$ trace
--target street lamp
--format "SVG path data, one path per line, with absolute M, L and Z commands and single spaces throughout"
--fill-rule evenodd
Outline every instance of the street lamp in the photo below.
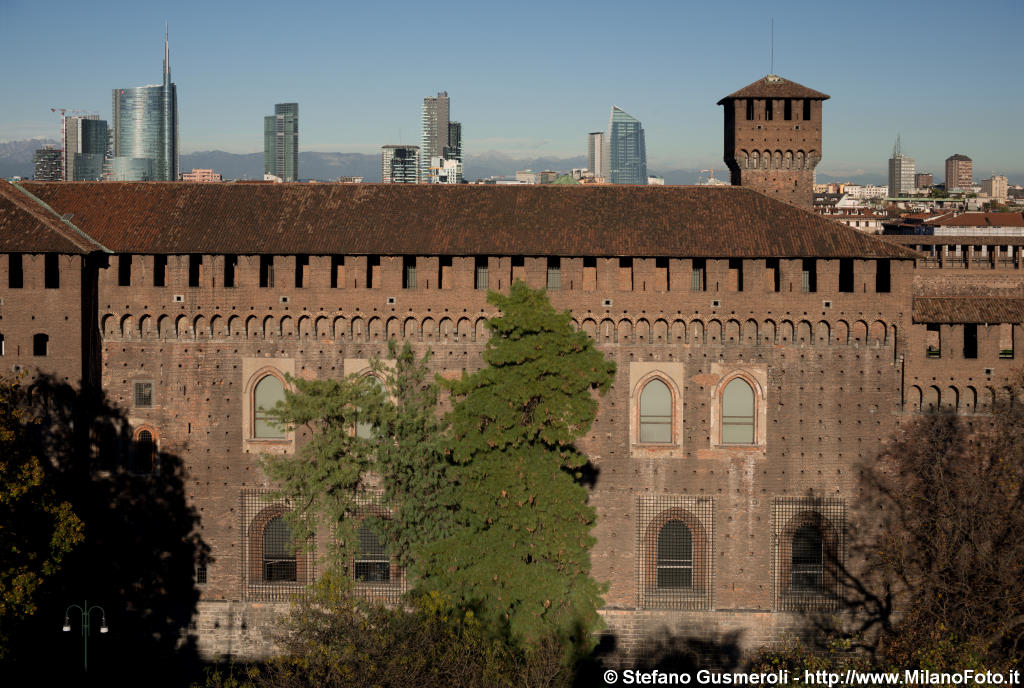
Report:
M 101 619 L 100 634 L 106 634 L 109 630 L 106 622 L 105 611 L 101 606 L 97 605 L 89 606 L 87 599 L 82 606 L 75 604 L 70 605 L 66 610 L 63 628 L 63 632 L 71 632 L 70 613 L 71 609 L 79 609 L 82 621 L 82 629 L 84 649 L 83 651 L 84 663 L 84 671 L 88 671 L 88 638 L 90 630 L 90 618 L 93 611 L 99 610 L 102 615 Z

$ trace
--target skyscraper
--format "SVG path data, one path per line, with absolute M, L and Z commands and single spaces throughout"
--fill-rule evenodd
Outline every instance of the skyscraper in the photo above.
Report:
M 37 181 L 61 181 L 62 177 L 61 170 L 61 162 L 62 156 L 61 151 L 51 147 L 34 150 L 33 162 L 34 166 L 34 179 Z
M 382 147 L 381 160 L 381 183 L 419 183 L 421 176 L 419 161 L 420 148 L 416 146 L 392 145 L 386 145 Z
M 961 191 L 970 191 L 973 186 L 973 164 L 972 159 L 965 155 L 957 153 L 945 160 L 945 187 L 947 192 L 956 190 Z
M 275 114 L 264 118 L 264 159 L 265 173 L 277 177 L 286 182 L 298 182 L 298 142 L 299 120 L 297 103 L 275 103 Z
M 444 157 L 444 150 L 449 144 L 449 127 L 450 101 L 446 90 L 438 93 L 436 97 L 426 97 L 423 102 L 422 121 L 422 144 L 419 151 L 421 168 L 420 175 L 422 179 L 427 179 L 430 162 L 432 157 Z
M 892 155 L 888 162 L 888 193 L 890 197 L 904 197 L 915 191 L 915 163 L 914 159 L 904 155 L 901 148 L 901 139 L 898 134 Z
M 588 134 L 588 168 L 595 178 L 603 178 L 607 177 L 607 150 L 605 144 L 605 137 L 604 132 L 592 132 Z
M 103 172 L 103 163 L 107 148 L 107 121 L 99 119 L 98 115 L 65 117 L 63 123 L 63 180 L 68 181 L 95 181 L 101 179 Z
M 169 62 L 169 35 L 165 34 L 165 48 L 162 84 L 123 89 L 114 89 L 112 108 L 114 126 L 112 171 L 114 179 L 120 181 L 176 181 L 178 176 L 178 127 L 176 85 L 172 83 Z
M 647 185 L 647 178 L 645 134 L 640 122 L 616 106 L 612 106 L 608 132 L 608 161 L 609 181 L 614 184 L 632 184 Z

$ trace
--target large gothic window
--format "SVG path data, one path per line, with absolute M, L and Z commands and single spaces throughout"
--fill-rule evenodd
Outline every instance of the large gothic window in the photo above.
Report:
M 726 385 L 722 395 L 722 412 L 721 416 L 722 430 L 722 443 L 727 444 L 753 444 L 755 436 L 755 398 L 753 389 L 747 381 L 741 378 L 735 378 Z
M 267 522 L 263 532 L 262 555 L 263 582 L 295 582 L 297 578 L 297 566 L 296 555 L 291 543 L 291 530 L 287 523 L 282 516 L 276 516 Z
M 822 533 L 816 525 L 804 524 L 795 530 L 792 537 L 791 571 L 790 592 L 818 593 L 823 590 L 824 576 L 824 545 Z
M 661 589 L 693 589 L 694 576 L 693 537 L 689 528 L 682 520 L 671 520 L 664 525 L 658 534 L 656 557 L 656 588 Z
M 256 383 L 253 394 L 253 437 L 259 439 L 285 439 L 285 429 L 276 424 L 270 412 L 279 401 L 285 401 L 284 387 L 280 379 L 273 375 L 267 374 Z
M 360 524 L 358 531 L 359 550 L 355 560 L 355 577 L 357 581 L 365 582 L 384 583 L 390 582 L 390 560 L 386 552 L 384 544 L 378 535 L 367 524 Z
M 672 410 L 673 404 L 671 391 L 665 383 L 658 379 L 653 379 L 644 386 L 640 395 L 639 439 L 641 443 L 672 443 Z

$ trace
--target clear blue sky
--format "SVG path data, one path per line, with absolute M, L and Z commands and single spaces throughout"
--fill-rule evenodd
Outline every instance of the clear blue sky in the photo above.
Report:
M 446 89 L 452 100 L 452 119 L 462 121 L 467 154 L 496 150 L 516 157 L 585 155 L 587 132 L 606 129 L 610 106 L 616 104 L 644 122 L 651 170 L 713 166 L 722 170 L 722 111 L 715 101 L 769 72 L 769 18 L 775 17 L 775 72 L 826 94 L 824 157 L 817 170 L 833 175 L 883 171 L 897 132 L 902 132 L 905 153 L 918 160 L 918 169 L 943 177 L 942 160 L 956 151 L 972 156 L 979 180 L 994 169 L 1024 183 L 1024 96 L 1020 31 L 1024 21 L 1022 0 L 907 2 L 719 2 L 679 0 L 545 2 L 476 0 L 353 2 L 182 1 L 178 2 L 0 0 L 0 140 L 58 135 L 60 123 L 49 107 L 92 109 L 110 121 L 111 89 L 160 81 L 164 20 L 170 22 L 172 75 L 178 87 L 181 150 L 262 151 L 262 117 L 278 102 L 300 102 L 300 149 L 375 153 L 383 143 L 419 143 L 422 98 Z

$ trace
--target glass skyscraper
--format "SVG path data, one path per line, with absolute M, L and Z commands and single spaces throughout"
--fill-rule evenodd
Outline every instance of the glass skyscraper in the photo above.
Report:
M 113 90 L 112 108 L 114 124 L 113 136 L 114 156 L 112 167 L 114 179 L 120 181 L 176 181 L 178 177 L 178 127 L 176 87 L 171 81 L 169 62 L 169 39 L 165 37 L 163 84 Z M 151 170 L 151 178 L 142 178 L 146 170 Z
M 449 146 L 449 126 L 450 100 L 446 90 L 438 93 L 436 97 L 426 97 L 423 102 L 422 121 L 422 144 L 420 148 L 420 178 L 425 181 L 429 176 L 429 168 L 432 157 L 444 157 L 444 149 Z M 459 131 L 461 137 L 461 127 Z
M 633 184 L 646 185 L 648 178 L 646 160 L 645 132 L 639 121 L 618 107 L 612 106 L 607 140 L 608 152 L 607 161 L 610 184 Z
M 264 160 L 265 174 L 275 176 L 286 182 L 298 182 L 298 139 L 299 123 L 297 103 L 281 103 L 275 105 L 275 114 L 264 117 Z
M 102 178 L 104 160 L 107 149 L 107 121 L 99 119 L 98 115 L 66 117 L 63 124 L 64 148 L 64 181 L 96 181 Z

